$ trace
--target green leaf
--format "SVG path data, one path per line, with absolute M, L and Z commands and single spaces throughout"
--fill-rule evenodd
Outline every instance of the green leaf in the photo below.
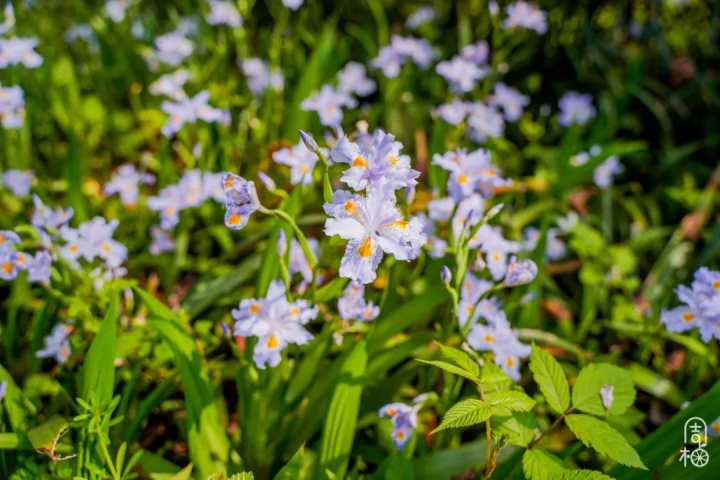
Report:
M 609 476 L 597 471 L 582 469 L 584 470 L 567 470 L 563 472 L 559 480 L 614 480 Z
M 465 370 L 455 365 L 442 361 L 436 361 L 424 360 L 418 359 L 419 362 L 434 366 L 451 373 L 461 376 L 478 384 L 481 382 L 480 378 Z
M 466 371 L 469 372 L 476 377 L 480 375 L 480 368 L 477 362 L 467 353 L 461 350 L 451 347 L 446 346 L 436 342 L 436 344 L 440 349 L 443 356 L 457 365 Z
M 643 439 L 636 447 L 645 464 L 652 469 L 657 469 L 666 463 L 669 458 L 677 453 L 682 446 L 682 434 L 685 422 L 690 418 L 696 416 L 705 419 L 708 423 L 717 418 L 720 401 L 720 382 L 716 382 L 707 392 L 681 410 L 659 428 Z M 652 479 L 652 475 L 648 472 L 642 472 L 618 465 L 611 470 L 610 474 L 619 480 Z M 719 463 L 711 461 L 711 465 Z M 666 478 L 675 478 L 671 476 Z
M 492 362 L 485 362 L 482 368 L 481 380 L 484 390 L 488 393 L 498 391 L 508 391 L 513 383 L 512 379 L 497 365 Z
M 601 416 L 623 414 L 635 401 L 635 390 L 631 372 L 610 364 L 602 363 L 600 364 L 590 364 L 580 372 L 573 387 L 572 402 L 575 409 L 588 413 Z M 601 389 L 612 384 L 612 403 L 608 409 L 602 403 Z
M 304 447 L 300 447 L 286 465 L 275 475 L 274 480 L 298 480 L 307 478 L 311 464 L 311 459 L 305 452 Z
M 525 412 L 531 410 L 535 404 L 535 401 L 522 391 L 513 390 L 502 392 L 493 392 L 485 394 L 485 401 L 490 407 L 492 415 L 505 416 L 511 415 L 513 411 L 518 411 Z
M 436 451 L 417 458 L 412 462 L 416 480 L 448 480 L 475 468 L 480 468 L 485 460 L 485 440 L 462 445 L 455 448 L 449 448 L 445 450 Z
M 117 296 L 113 296 L 99 331 L 92 343 L 84 361 L 82 375 L 82 398 L 95 406 L 100 407 L 108 405 L 112 399 L 114 387 L 115 370 L 114 366 L 117 344 L 117 338 L 118 300 Z
M 191 336 L 177 321 L 151 318 L 149 324 L 158 331 L 173 353 L 174 363 L 180 375 L 184 390 L 188 416 L 188 439 L 190 458 L 203 479 L 215 472 L 223 470 L 228 454 L 228 441 L 211 385 L 201 361 L 201 357 Z
M 565 412 L 570 406 L 570 399 L 569 386 L 561 365 L 549 353 L 533 344 L 530 359 L 530 368 L 533 374 L 533 378 L 538 385 L 548 404 L 556 413 L 561 414 Z
M 68 429 L 70 425 L 65 419 L 57 415 L 55 415 L 45 422 L 27 432 L 27 437 L 35 450 L 52 455 L 55 451 L 56 446 L 59 440 Z
M 367 365 L 367 356 L 366 345 L 364 341 L 357 344 L 344 362 L 339 374 L 338 384 L 335 388 L 324 425 L 316 478 L 324 478 L 326 471 L 330 471 L 338 478 L 344 478 L 352 447 L 362 391 L 363 387 L 361 381 Z
M 565 467 L 560 459 L 544 451 L 536 449 L 530 449 L 525 452 L 522 459 L 523 472 L 528 480 L 556 480 L 561 477 L 565 470 Z
M 317 289 L 315 296 L 315 303 L 325 303 L 341 296 L 344 288 L 347 283 L 347 279 L 342 277 L 337 277 L 321 287 Z
M 483 401 L 476 399 L 467 399 L 459 402 L 450 408 L 446 413 L 441 423 L 432 433 L 435 433 L 446 429 L 453 428 L 466 427 L 481 423 L 488 419 L 491 415 L 491 411 L 488 405 Z
M 646 469 L 645 465 L 636 451 L 626 440 L 622 435 L 605 422 L 589 415 L 579 414 L 573 414 L 565 417 L 565 422 L 572 432 L 587 446 L 621 464 L 642 469 Z
M 525 447 L 532 441 L 535 436 L 535 432 L 537 428 L 537 420 L 535 416 L 532 412 L 515 412 L 510 416 L 493 416 L 493 431 L 506 437 L 508 443 L 514 445 Z
M 176 321 L 176 315 L 172 310 L 144 289 L 138 287 L 134 287 L 135 292 L 140 296 L 152 316 L 166 320 Z

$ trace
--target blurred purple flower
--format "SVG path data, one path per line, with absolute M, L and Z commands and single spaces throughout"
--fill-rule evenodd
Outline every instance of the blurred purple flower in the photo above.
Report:
M 33 172 L 29 171 L 11 170 L 7 170 L 2 177 L 3 184 L 12 191 L 14 195 L 23 197 L 29 194 L 34 176 Z

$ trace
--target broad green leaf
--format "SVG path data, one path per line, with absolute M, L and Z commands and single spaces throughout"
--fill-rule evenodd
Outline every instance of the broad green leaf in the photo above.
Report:
M 446 413 L 440 425 L 432 431 L 434 433 L 451 428 L 465 427 L 475 425 L 483 422 L 489 418 L 491 414 L 489 406 L 483 401 L 476 399 L 467 399 L 459 402 L 450 408 Z
M 330 330 L 328 329 L 319 336 L 308 346 L 305 354 L 297 367 L 293 376 L 290 380 L 285 395 L 285 402 L 292 403 L 299 399 L 311 384 L 317 373 L 319 365 L 328 349 L 329 345 L 329 338 Z
M 635 389 L 633 384 L 632 375 L 629 371 L 610 364 L 602 363 L 600 364 L 591 364 L 581 370 L 573 387 L 572 402 L 575 409 L 588 413 L 601 416 L 623 414 L 635 401 Z M 611 398 L 612 402 L 608 409 L 604 406 L 600 390 L 611 385 Z
M 176 315 L 172 310 L 144 289 L 138 287 L 134 287 L 134 291 L 140 296 L 152 316 L 166 320 L 176 321 Z
M 441 349 L 442 356 L 456 364 L 476 377 L 480 375 L 480 368 L 476 361 L 472 359 L 470 355 L 463 351 L 455 348 L 446 346 L 436 342 L 436 345 Z
M 481 382 L 485 392 L 488 393 L 493 392 L 508 391 L 513 383 L 512 379 L 498 366 L 492 362 L 485 362 L 482 368 L 481 378 Z
M 537 428 L 537 421 L 535 415 L 531 412 L 513 412 L 512 416 L 493 416 L 493 431 L 506 437 L 509 444 L 525 447 L 532 441 L 535 436 L 535 432 Z
M 424 360 L 418 359 L 418 361 L 426 364 L 434 366 L 451 373 L 461 376 L 478 384 L 481 382 L 480 378 L 473 374 L 455 365 L 442 361 L 436 361 Z
M 720 405 L 720 382 L 716 382 L 707 392 L 681 410 L 659 428 L 643 439 L 636 447 L 644 463 L 651 469 L 657 469 L 664 465 L 669 458 L 677 453 L 682 446 L 683 439 L 682 435 L 685 422 L 690 418 L 696 416 L 704 419 L 709 423 L 718 416 L 718 405 Z M 619 480 L 653 479 L 651 472 L 643 472 L 618 465 L 611 470 L 610 474 Z M 720 462 L 715 462 L 711 460 L 710 465 Z
M 114 387 L 115 370 L 114 363 L 117 345 L 117 337 L 118 301 L 117 296 L 114 296 L 110 303 L 101 327 L 92 343 L 83 363 L 81 397 L 91 404 L 100 407 L 108 405 L 112 399 Z
M 511 391 L 504 391 L 487 393 L 485 396 L 485 402 L 491 408 L 492 415 L 505 416 L 509 416 L 515 411 L 525 412 L 531 410 L 535 404 L 535 401 L 522 391 L 513 390 Z
M 193 469 L 193 464 L 189 464 L 179 472 L 172 477 L 172 480 L 189 480 L 193 477 L 191 477 Z
M 560 480 L 612 480 L 612 478 L 598 471 L 588 470 L 582 469 L 584 470 L 567 470 L 562 473 Z
M 51 455 L 54 454 L 56 446 L 59 440 L 70 427 L 68 421 L 57 415 L 55 415 L 45 422 L 27 432 L 27 437 L 35 450 Z
M 0 450 L 18 450 L 25 451 L 32 450 L 33 448 L 31 443 L 25 435 L 18 434 L 14 433 L 0 433 Z
M 549 353 L 533 344 L 530 360 L 530 368 L 533 374 L 533 378 L 538 385 L 548 404 L 556 413 L 561 414 L 565 412 L 570 406 L 570 397 L 569 386 L 561 365 Z
M 344 362 L 339 374 L 338 383 L 334 391 L 323 430 L 316 479 L 324 478 L 325 472 L 330 471 L 338 478 L 344 478 L 352 447 L 362 391 L 363 387 L 362 380 L 367 364 L 367 356 L 366 345 L 364 341 L 357 344 Z
M 626 440 L 622 435 L 605 422 L 589 415 L 579 414 L 573 414 L 565 417 L 565 422 L 570 429 L 585 445 L 590 447 L 600 453 L 621 464 L 637 468 L 646 469 L 641 458 L 635 450 Z
M 413 467 L 411 461 L 401 454 L 395 453 L 395 454 L 388 456 L 385 460 L 371 477 L 369 480 L 414 480 L 415 478 Z
M 287 464 L 275 475 L 274 480 L 300 480 L 308 477 L 311 464 L 311 459 L 306 453 L 304 447 L 300 447 Z
M 544 451 L 536 449 L 530 449 L 525 452 L 522 459 L 523 472 L 528 480 L 556 480 L 563 475 L 565 468 L 561 460 L 553 455 Z
M 337 277 L 321 287 L 317 289 L 315 296 L 315 303 L 325 303 L 341 296 L 348 280 L 342 277 Z
M 174 362 L 179 373 L 184 389 L 188 415 L 188 438 L 190 458 L 202 477 L 206 478 L 213 473 L 224 470 L 224 465 L 227 460 L 228 450 L 228 442 L 213 391 L 202 364 L 200 355 L 190 334 L 175 320 L 151 319 L 149 325 L 159 331 L 163 339 L 173 352 Z
M 11 426 L 14 431 L 25 431 L 28 427 L 28 414 L 35 408 L 25 399 L 23 390 L 16 385 L 14 379 L 4 367 L 0 364 L 0 383 L 7 382 L 7 388 L 5 396 L 2 400 L 2 406 L 7 414 Z
M 449 448 L 445 450 L 436 451 L 417 458 L 413 460 L 413 467 L 416 480 L 448 480 L 473 469 L 480 468 L 483 464 L 485 460 L 485 440 L 464 444 L 455 448 Z

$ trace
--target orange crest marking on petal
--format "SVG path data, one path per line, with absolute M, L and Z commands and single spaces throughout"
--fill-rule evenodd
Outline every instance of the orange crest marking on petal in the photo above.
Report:
M 360 256 L 366 258 L 371 256 L 373 250 L 372 239 L 369 237 L 363 241 L 358 249 L 358 252 Z
M 354 167 L 367 168 L 368 164 L 367 165 L 367 160 L 362 155 L 358 155 L 353 159 L 352 166 Z
M 683 321 L 688 322 L 694 321 L 695 317 L 693 313 L 688 311 L 688 312 L 683 313 L 682 317 Z
M 356 202 L 353 200 L 347 200 L 344 204 L 343 208 L 347 213 L 351 214 L 355 213 L 356 209 L 357 209 Z
M 267 347 L 272 349 L 277 348 L 278 344 L 279 346 L 279 341 L 276 335 L 272 334 L 268 339 L 266 343 Z
M 231 225 L 237 225 L 241 224 L 242 216 L 236 213 L 230 215 L 228 219 L 228 223 Z

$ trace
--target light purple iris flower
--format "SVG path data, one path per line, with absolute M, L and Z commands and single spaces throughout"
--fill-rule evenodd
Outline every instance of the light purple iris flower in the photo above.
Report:
M 338 300 L 338 310 L 341 318 L 346 321 L 355 320 L 359 320 L 367 322 L 374 320 L 379 315 L 379 307 L 372 302 L 366 301 L 364 297 L 365 288 L 363 284 L 356 282 L 350 282 L 345 289 L 343 294 Z
M 344 107 L 353 108 L 357 105 L 357 101 L 352 97 L 346 93 L 337 91 L 329 85 L 324 85 L 319 92 L 304 100 L 300 105 L 303 110 L 317 112 L 323 125 L 330 127 L 339 127 L 342 123 Z
M 512 256 L 507 266 L 507 270 L 504 281 L 504 284 L 509 287 L 513 287 L 523 285 L 531 282 L 536 277 L 538 269 L 534 261 L 530 259 L 519 260 L 514 256 Z
M 296 238 L 291 238 L 288 262 L 288 270 L 291 275 L 299 273 L 302 276 L 305 283 L 310 283 L 312 280 L 313 272 L 312 268 L 303 251 L 300 244 Z M 284 231 L 280 229 L 280 234 L 278 238 L 278 255 L 282 257 L 287 253 L 287 238 Z M 307 238 L 308 245 L 315 256 L 318 257 L 320 253 L 318 240 L 313 238 Z
M 376 90 L 376 85 L 375 81 L 367 77 L 365 66 L 357 62 L 348 62 L 345 66 L 338 74 L 338 90 L 345 93 L 357 95 L 363 97 L 370 95 Z
M 363 283 L 371 283 L 376 277 L 376 270 L 385 253 L 393 255 L 396 259 L 407 261 L 415 258 L 426 241 L 421 222 L 415 218 L 405 221 L 396 205 L 396 198 L 392 189 L 381 183 L 367 191 L 366 197 L 341 190 L 334 193 L 332 202 L 324 204 L 324 209 L 329 217 L 325 224 L 325 233 L 329 236 L 337 235 L 348 241 L 339 271 L 340 276 Z
M 81 255 L 88 261 L 92 261 L 97 257 L 103 260 L 108 268 L 115 268 L 120 267 L 127 257 L 127 248 L 122 244 L 112 238 L 113 234 L 119 223 L 116 219 L 108 221 L 102 217 L 97 216 L 91 220 L 80 225 L 77 230 L 78 234 L 78 243 Z
M 464 279 L 460 292 L 460 298 L 458 306 L 458 320 L 460 327 L 464 327 L 467 322 L 476 323 L 480 317 L 489 318 L 493 318 L 500 311 L 496 300 L 487 299 L 480 302 L 480 297 L 492 288 L 493 284 L 486 280 L 479 279 L 471 273 L 467 273 Z
M 113 22 L 118 23 L 122 22 L 125 18 L 127 9 L 130 5 L 130 0 L 108 0 L 105 5 L 105 13 Z
M 4 68 L 14 65 L 23 65 L 28 68 L 35 68 L 43 64 L 43 58 L 33 49 L 38 45 L 38 40 L 34 38 L 15 37 L 6 39 L 0 38 L 0 68 Z
M 0 123 L 4 128 L 11 129 L 18 129 L 22 127 L 25 116 L 25 107 L 24 94 L 22 88 L 18 86 L 0 87 Z
M 15 232 L 8 230 L 0 230 L 0 254 L 12 252 L 14 248 L 21 240 L 19 236 Z
M 126 164 L 119 167 L 110 180 L 104 187 L 104 191 L 106 195 L 110 195 L 119 194 L 122 203 L 126 206 L 132 206 L 136 204 L 139 196 L 139 184 L 151 185 L 154 184 L 155 179 L 154 175 L 137 171 L 134 165 Z
M 226 196 L 226 206 L 225 223 L 228 228 L 235 230 L 241 230 L 247 223 L 251 214 L 260 207 L 254 183 L 232 173 L 227 173 L 223 175 L 221 182 Z
M 264 368 L 268 365 L 272 367 L 277 366 L 281 359 L 281 353 L 288 345 L 295 344 L 300 345 L 308 343 L 313 337 L 303 326 L 317 317 L 318 309 L 312 306 L 305 300 L 298 300 L 294 302 L 289 302 L 286 297 L 284 285 L 280 281 L 275 281 L 270 284 L 267 295 L 264 299 L 249 299 L 241 301 L 238 308 L 232 311 L 232 316 L 235 321 L 234 330 L 234 335 L 244 337 L 254 336 L 258 338 L 253 357 L 258 368 Z
M 251 57 L 242 60 L 240 67 L 242 71 L 248 78 L 248 87 L 252 93 L 257 96 L 262 94 L 269 88 L 278 91 L 283 89 L 284 85 L 284 79 L 282 73 L 270 69 L 266 62 L 258 58 Z
M 495 316 L 492 320 L 488 320 L 488 325 L 475 324 L 468 335 L 468 343 L 476 350 L 493 352 L 496 364 L 502 368 L 513 380 L 518 381 L 520 377 L 520 359 L 528 356 L 531 351 L 530 347 L 520 342 L 517 333 L 511 327 L 503 313 Z
M 155 225 L 151 230 L 152 242 L 149 248 L 150 253 L 154 256 L 171 251 L 175 249 L 175 240 L 169 232 Z
M 483 143 L 489 138 L 501 137 L 504 133 L 505 122 L 503 116 L 493 106 L 487 105 L 481 102 L 475 102 L 469 107 L 468 114 L 468 125 L 470 128 L 470 138 L 477 143 Z
M 0 382 L 0 403 L 3 400 L 7 392 L 8 387 L 9 383 L 8 381 L 4 381 Z
M 421 25 L 428 23 L 432 21 L 436 18 L 437 14 L 434 8 L 427 6 L 423 6 L 414 11 L 407 19 L 406 22 L 407 27 L 413 30 L 417 29 Z
M 378 129 L 372 136 L 363 136 L 358 143 L 351 142 L 345 135 L 340 137 L 330 153 L 331 160 L 337 163 L 344 163 L 350 166 L 344 173 L 340 180 L 355 190 L 363 190 L 373 187 L 382 181 L 388 188 L 395 189 L 413 186 L 417 183 L 416 179 L 420 174 L 410 166 L 409 156 L 400 154 L 402 144 L 396 141 L 394 136 Z
M 183 99 L 176 102 L 166 101 L 162 103 L 161 109 L 170 116 L 161 131 L 165 136 L 170 137 L 177 133 L 186 123 L 193 123 L 200 120 L 210 123 L 218 122 L 225 125 L 230 122 L 230 116 L 229 111 L 215 108 L 209 105 L 209 92 L 204 91 L 197 93 L 194 97 L 187 99 Z
M 449 83 L 451 88 L 457 92 L 464 93 L 471 91 L 475 86 L 479 80 L 485 77 L 489 71 L 487 68 L 480 67 L 475 63 L 460 56 L 456 56 L 450 60 L 439 62 L 436 67 L 436 72 L 444 78 Z
M 291 169 L 291 176 L 290 180 L 293 185 L 301 183 L 307 185 L 311 184 L 313 180 L 312 173 L 318 158 L 316 154 L 308 150 L 304 143 L 301 141 L 289 148 L 283 148 L 273 153 L 272 157 L 275 162 L 289 166 Z
M 403 65 L 410 59 L 419 66 L 424 69 L 429 67 L 436 55 L 431 45 L 424 39 L 419 39 L 411 37 L 405 37 L 393 35 L 390 45 L 385 46 L 381 48 L 376 58 L 371 61 L 371 66 L 382 70 L 385 76 L 389 78 L 394 78 L 398 76 Z
M 43 244 L 47 246 L 51 244 L 50 234 L 62 228 L 73 217 L 73 208 L 63 209 L 62 208 L 54 210 L 45 205 L 37 195 L 33 195 L 34 210 L 31 219 L 32 226 L 35 226 L 39 233 Z
M 596 115 L 596 110 L 592 102 L 592 96 L 589 94 L 583 94 L 571 91 L 563 95 L 560 99 L 558 104 L 560 109 L 559 121 L 562 126 L 569 126 L 575 124 L 582 125 L 586 123 Z
M 409 405 L 399 402 L 394 402 L 385 405 L 379 409 L 378 414 L 381 417 L 385 417 L 390 418 L 392 425 L 392 436 L 394 444 L 398 449 L 402 450 L 414 433 L 417 427 L 417 414 L 420 407 L 419 402 L 413 405 Z
M 36 358 L 53 358 L 60 364 L 64 364 L 69 357 L 71 352 L 69 340 L 69 336 L 71 331 L 71 326 L 64 324 L 57 324 L 49 335 L 44 338 L 44 348 L 36 352 Z
M 187 38 L 182 33 L 175 31 L 156 37 L 155 41 L 156 55 L 157 59 L 161 62 L 169 65 L 176 66 L 180 64 L 193 53 L 193 42 Z
M 29 194 L 34 176 L 33 172 L 29 171 L 11 170 L 7 170 L 2 177 L 3 184 L 12 191 L 14 195 L 23 197 Z
M 501 279 L 506 275 L 508 268 L 508 254 L 519 252 L 523 246 L 517 242 L 508 240 L 503 237 L 499 227 L 495 227 L 488 225 L 482 225 L 470 240 L 468 244 L 471 248 L 479 248 L 486 256 L 486 264 L 493 278 L 497 281 Z
M 462 57 L 479 65 L 485 64 L 487 61 L 489 53 L 489 47 L 486 41 L 482 40 L 473 44 L 467 45 L 462 49 L 461 53 Z
M 444 121 L 453 125 L 457 125 L 463 122 L 467 116 L 471 108 L 472 104 L 458 99 L 455 99 L 450 102 L 444 103 L 437 107 L 434 112 Z
M 503 110 L 504 118 L 508 121 L 517 121 L 523 113 L 523 109 L 529 104 L 529 98 L 518 91 L 499 81 L 494 88 L 494 92 L 489 101 L 489 103 Z
M 547 21 L 545 12 L 534 5 L 522 0 L 512 4 L 507 7 L 507 17 L 503 23 L 504 28 L 522 28 L 532 30 L 542 35 L 547 32 Z
M 298 10 L 303 4 L 305 0 L 282 0 L 283 5 L 287 8 L 294 11 Z
M 242 26 L 242 18 L 233 2 L 220 0 L 210 0 L 209 3 L 210 11 L 207 17 L 207 20 L 210 25 L 226 25 L 235 28 Z
M 448 152 L 442 155 L 434 154 L 432 163 L 443 168 L 451 173 L 447 185 L 448 191 L 457 202 L 475 192 L 479 192 L 486 197 L 492 196 L 496 188 L 508 185 L 512 182 L 501 177 L 499 169 L 491 162 L 489 151 L 482 149 L 478 149 L 469 153 L 463 149 Z
M 29 258 L 27 263 L 28 281 L 32 283 L 39 283 L 47 285 L 49 284 L 51 274 L 50 267 L 53 261 L 52 256 L 47 250 L 42 250 L 37 252 L 34 256 Z
M 182 100 L 188 98 L 183 88 L 183 87 L 190 77 L 189 71 L 181 69 L 174 72 L 163 75 L 149 86 L 150 94 L 166 96 L 176 100 Z
M 610 156 L 602 163 L 596 167 L 593 173 L 593 179 L 595 184 L 600 188 L 604 189 L 613 185 L 614 177 L 624 171 L 624 167 L 620 162 L 617 156 Z
M 702 266 L 695 274 L 691 287 L 679 286 L 676 290 L 679 300 L 685 304 L 670 310 L 662 310 L 661 315 L 661 320 L 668 330 L 675 332 L 684 332 L 694 328 L 698 328 L 703 341 L 707 343 L 713 338 L 720 340 L 720 272 L 711 270 Z

